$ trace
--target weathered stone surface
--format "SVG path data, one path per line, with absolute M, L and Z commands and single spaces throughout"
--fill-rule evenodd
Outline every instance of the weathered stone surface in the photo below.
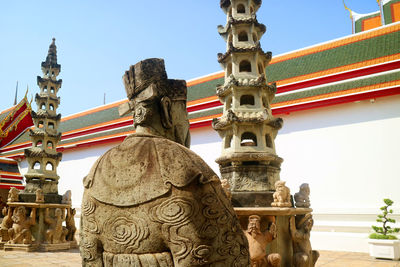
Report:
M 12 215 L 13 211 L 11 207 L 7 207 L 7 206 L 3 208 L 2 213 L 4 217 L 0 225 L 0 232 L 1 242 L 5 243 L 6 242 L 10 240 L 8 232 L 8 230 L 12 227 L 13 223 Z
M 59 209 L 61 208 L 56 208 L 53 216 L 49 216 L 49 208 L 46 208 L 45 213 L 44 222 L 49 225 L 49 227 L 46 232 L 45 239 L 46 243 L 53 244 L 64 243 L 66 242 L 65 238 L 68 232 L 68 230 L 62 224 L 65 219 L 65 217 L 64 210 Z
M 319 256 L 319 252 L 312 249 L 310 239 L 310 234 L 313 224 L 312 214 L 308 213 L 309 214 L 292 216 L 290 219 L 290 231 L 293 242 L 293 266 L 298 267 L 314 267 Z
M 27 216 L 27 211 L 24 206 L 20 206 L 15 208 L 12 217 L 13 223 L 12 227 L 8 229 L 9 240 L 8 243 L 11 244 L 23 244 L 28 245 L 32 243 L 32 239 L 31 226 L 36 224 L 36 208 L 32 208 L 30 216 Z
M 159 59 L 149 59 L 130 67 L 123 78 L 134 120 L 136 133 L 126 138 L 123 142 L 100 157 L 84 180 L 85 189 L 82 202 L 81 237 L 80 247 L 83 266 L 249 266 L 248 244 L 228 198 L 217 176 L 200 157 L 187 148 L 190 143 L 186 104 L 186 82 L 167 79 L 163 61 Z M 129 112 L 125 106 L 124 113 Z

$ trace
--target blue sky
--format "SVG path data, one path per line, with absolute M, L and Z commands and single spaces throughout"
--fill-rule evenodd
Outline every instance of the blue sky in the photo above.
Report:
M 217 24 L 225 25 L 226 17 L 219 6 L 219 0 L 155 0 L 149 1 L 127 0 L 112 0 L 28 1 L 0 1 L 0 111 L 11 107 L 14 100 L 16 82 L 19 82 L 19 100 L 29 85 L 29 97 L 40 90 L 36 84 L 36 76 L 41 74 L 40 64 L 46 57 L 51 38 L 55 36 L 58 53 L 58 62 L 63 67 L 59 76 L 63 81 L 63 85 L 59 93 L 61 104 L 58 110 L 64 116 L 102 105 L 105 92 L 107 104 L 126 97 L 121 78 L 124 72 L 131 65 L 146 58 L 155 57 L 164 57 L 169 78 L 180 79 L 191 79 L 222 70 L 217 61 L 216 53 L 225 52 L 225 43 L 217 32 Z M 343 8 L 342 0 L 264 0 L 257 14 L 258 21 L 267 26 L 267 31 L 261 40 L 262 48 L 276 55 L 351 34 L 351 23 L 348 11 Z M 377 0 L 346 0 L 347 6 L 357 13 L 370 13 L 378 10 Z M 33 103 L 34 111 L 37 106 Z

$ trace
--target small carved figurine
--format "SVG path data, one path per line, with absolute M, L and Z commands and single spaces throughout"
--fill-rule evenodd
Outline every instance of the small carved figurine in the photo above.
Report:
M 8 229 L 9 239 L 8 243 L 13 244 L 31 244 L 32 242 L 31 226 L 36 224 L 36 209 L 33 207 L 31 212 L 30 217 L 27 218 L 26 213 L 26 209 L 23 205 L 15 208 L 12 218 L 13 222 L 12 228 Z
M 277 181 L 275 184 L 276 193 L 275 191 L 273 195 L 274 202 L 270 205 L 277 207 L 291 207 L 292 205 L 290 199 L 290 190 L 289 188 L 285 186 L 285 181 Z
M 5 207 L 2 209 L 2 213 L 4 217 L 0 225 L 0 231 L 1 241 L 3 241 L 4 242 L 9 240 L 8 229 L 12 227 L 13 223 L 12 216 L 12 211 L 11 207 Z
M 44 194 L 42 189 L 38 188 L 36 191 L 36 198 L 35 202 L 38 203 L 44 203 Z
M 310 239 L 310 232 L 313 225 L 313 221 L 312 216 L 309 212 L 308 214 L 301 216 L 297 215 L 296 218 L 293 215 L 290 219 L 290 232 L 292 237 L 294 258 L 293 257 L 294 267 L 314 267 L 317 260 L 319 256 L 319 252 L 315 250 L 312 250 Z
M 222 187 L 224 191 L 228 198 L 228 199 L 232 200 L 230 199 L 232 198 L 230 185 L 227 179 L 222 179 L 221 182 Z
M 67 241 L 74 241 L 75 239 L 74 234 L 75 236 L 76 229 L 74 217 L 76 213 L 76 210 L 74 209 L 68 208 L 67 210 L 66 223 L 66 227 L 68 231 L 66 238 Z
M 251 263 L 251 267 L 273 267 L 280 266 L 281 256 L 277 253 L 272 253 L 267 256 L 266 249 L 267 244 L 273 241 L 277 237 L 277 233 L 276 224 L 273 222 L 268 230 L 261 232 L 260 223 L 261 218 L 257 215 L 250 215 L 249 218 L 248 228 L 244 232 L 247 238 L 249 243 L 249 247 Z
M 62 227 L 62 223 L 64 220 L 64 213 L 62 209 L 58 208 L 55 209 L 55 218 L 51 218 L 49 215 L 49 208 L 46 208 L 45 215 L 44 219 L 45 223 L 49 224 L 49 228 L 46 232 L 45 239 L 46 243 L 54 244 L 58 243 L 62 243 L 65 242 L 65 238 L 68 232 L 68 231 L 63 225 Z
M 71 204 L 71 190 L 67 190 L 63 196 L 62 197 L 62 204 Z
M 303 183 L 300 187 L 300 188 L 299 192 L 295 193 L 294 198 L 296 207 L 307 208 L 311 207 L 310 206 L 310 201 L 309 197 L 310 193 L 310 189 L 308 183 Z
M 11 187 L 8 194 L 8 198 L 7 201 L 10 202 L 18 202 L 19 200 L 19 190 L 17 188 L 13 187 Z

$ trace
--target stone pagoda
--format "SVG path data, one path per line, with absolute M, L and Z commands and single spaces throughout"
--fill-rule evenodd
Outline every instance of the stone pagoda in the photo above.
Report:
M 28 171 L 25 175 L 26 181 L 26 188 L 21 192 L 15 188 L 10 189 L 7 202 L 8 207 L 3 222 L 0 227 L 1 233 L 1 242 L 6 250 L 43 251 L 66 250 L 77 246 L 74 237 L 76 229 L 74 220 L 75 210 L 71 208 L 71 193 L 69 189 L 63 196 L 58 194 L 58 182 L 60 178 L 57 174 L 57 167 L 62 157 L 62 153 L 56 151 L 56 147 L 61 138 L 61 133 L 57 131 L 62 114 L 57 114 L 57 109 L 60 103 L 60 99 L 57 95 L 63 81 L 57 78 L 62 67 L 57 63 L 57 53 L 54 37 L 45 61 L 41 63 L 43 77 L 37 76 L 37 81 L 40 91 L 35 97 L 37 112 L 31 111 L 34 124 L 34 129 L 29 130 L 33 146 L 25 151 L 25 156 L 28 163 Z
M 213 120 L 213 128 L 218 132 L 222 139 L 222 154 L 216 161 L 220 167 L 223 185 L 232 202 L 244 232 L 249 242 L 251 266 L 269 267 L 288 266 L 301 267 L 313 267 L 318 257 L 318 252 L 311 249 L 310 234 L 313 223 L 310 206 L 308 184 L 301 185 L 300 192 L 295 194 L 296 203 L 293 203 L 289 188 L 285 186 L 285 182 L 280 180 L 280 167 L 283 159 L 276 155 L 274 140 L 283 124 L 282 118 L 275 118 L 272 114 L 270 106 L 276 92 L 276 84 L 267 84 L 265 70 L 271 59 L 271 52 L 264 53 L 260 45 L 260 39 L 266 30 L 265 26 L 257 21 L 256 13 L 261 5 L 261 0 L 220 0 L 220 6 L 227 16 L 227 22 L 225 26 L 218 26 L 219 33 L 227 43 L 226 52 L 218 54 L 218 60 L 225 72 L 225 80 L 223 85 L 218 86 L 216 92 L 220 100 L 224 105 L 222 117 Z
M 45 61 L 41 63 L 43 77 L 37 76 L 37 83 L 40 89 L 40 93 L 35 95 L 35 99 L 37 106 L 37 112 L 32 111 L 32 117 L 35 125 L 35 129 L 30 131 L 30 134 L 33 146 L 25 151 L 25 156 L 28 162 L 28 171 L 25 175 L 26 179 L 26 187 L 24 192 L 21 196 L 22 200 L 31 202 L 35 200 L 36 189 L 42 189 L 46 202 L 60 202 L 62 197 L 58 193 L 58 183 L 59 177 L 57 174 L 57 167 L 62 157 L 62 153 L 56 151 L 57 145 L 61 138 L 61 132 L 58 132 L 58 128 L 61 118 L 61 114 L 57 114 L 57 109 L 60 103 L 60 98 L 56 96 L 62 84 L 62 80 L 57 78 L 61 70 L 61 66 L 57 62 L 57 53 L 54 37 Z
M 218 31 L 227 43 L 227 52 L 218 54 L 218 61 L 225 70 L 225 83 L 217 88 L 217 94 L 220 100 L 224 105 L 222 117 L 213 120 L 213 126 L 222 138 L 222 154 L 216 161 L 220 166 L 222 178 L 228 180 L 232 193 L 232 201 L 235 206 L 270 206 L 275 182 L 279 180 L 280 165 L 284 160 L 276 155 L 274 140 L 283 122 L 281 118 L 274 118 L 271 113 L 270 104 L 275 95 L 276 85 L 267 85 L 265 70 L 271 59 L 271 52 L 264 53 L 260 45 L 260 40 L 266 29 L 265 25 L 258 23 L 256 13 L 261 4 L 260 0 L 233 1 L 227 0 L 221 0 L 221 7 L 227 15 L 227 22 L 225 26 L 218 26 Z

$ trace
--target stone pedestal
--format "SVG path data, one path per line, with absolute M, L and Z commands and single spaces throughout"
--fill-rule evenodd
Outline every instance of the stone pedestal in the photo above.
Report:
M 291 216 L 298 215 L 304 215 L 312 212 L 312 208 L 291 208 L 269 207 L 236 207 L 234 209 L 240 221 L 243 230 L 247 229 L 248 216 L 257 215 L 261 218 L 261 230 L 264 231 L 271 222 L 275 222 L 277 229 L 277 238 L 267 245 L 267 254 L 278 253 L 281 255 L 281 267 L 293 267 L 293 244 L 290 232 L 289 220 Z
M 38 244 L 12 244 L 6 243 L 4 246 L 4 250 L 7 251 L 19 251 L 30 252 L 37 251 L 39 246 Z
M 54 215 L 54 210 L 58 208 L 62 210 L 68 209 L 72 208 L 70 204 L 41 203 L 12 202 L 8 202 L 7 205 L 12 209 L 14 209 L 21 206 L 26 208 L 29 212 L 28 211 L 28 215 L 32 209 L 36 209 L 36 214 L 35 219 L 36 223 L 30 228 L 32 235 L 32 244 L 27 245 L 23 244 L 10 244 L 10 242 L 6 242 L 4 245 L 4 250 L 20 250 L 29 252 L 32 251 L 50 251 L 67 250 L 71 248 L 71 243 L 68 241 L 57 243 L 48 243 L 45 238 L 46 232 L 49 228 L 49 225 L 45 221 L 45 213 L 48 208 L 52 216 Z M 76 240 L 75 244 L 73 248 L 77 247 L 76 246 Z

